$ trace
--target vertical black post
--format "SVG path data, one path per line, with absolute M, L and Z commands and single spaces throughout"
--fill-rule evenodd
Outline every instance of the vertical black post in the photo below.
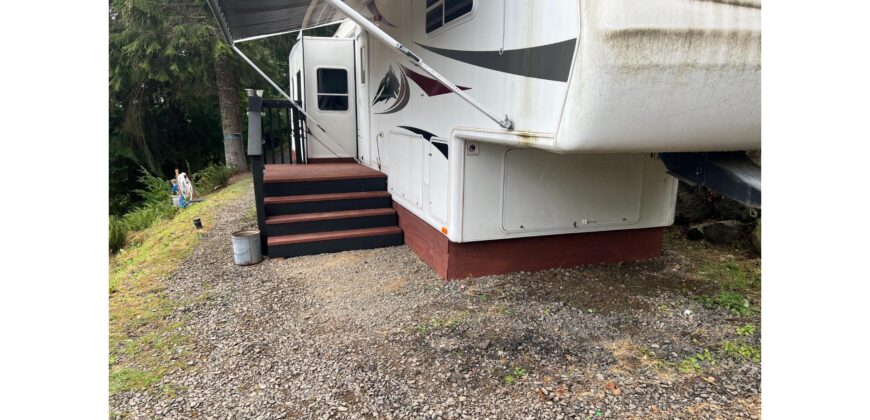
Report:
M 305 116 L 298 112 L 297 116 L 299 123 L 299 127 L 298 131 L 299 135 L 299 141 L 302 151 L 301 163 L 307 163 L 308 154 L 307 135 L 307 128 L 305 122 Z M 300 109 L 304 109 L 302 100 L 295 101 Z
M 255 202 L 258 228 L 260 232 L 261 251 L 263 255 L 268 255 L 268 249 L 266 231 L 264 199 L 264 171 L 262 125 L 262 90 L 247 89 L 248 97 L 248 154 L 251 160 L 251 169 L 253 177 L 253 183 L 255 195 Z
M 285 128 L 284 132 L 287 138 L 288 158 L 288 163 L 292 163 L 292 128 L 291 124 L 290 115 L 292 108 L 293 107 L 289 106 L 285 109 L 284 115 L 285 121 Z M 283 158 L 283 145 L 282 148 L 282 163 L 284 163 Z
M 296 145 L 296 139 L 298 138 L 296 135 L 296 109 L 291 105 L 287 110 L 287 115 L 290 119 L 290 163 L 299 163 L 299 146 Z
M 268 119 L 269 131 L 267 138 L 268 138 L 268 145 L 271 151 L 272 164 L 276 164 L 275 157 L 274 132 L 273 121 L 273 108 L 269 106 L 267 115 Z

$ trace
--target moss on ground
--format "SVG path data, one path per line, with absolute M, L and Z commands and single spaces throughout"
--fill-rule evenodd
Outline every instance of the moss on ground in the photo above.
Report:
M 163 279 L 174 271 L 199 243 L 201 235 L 213 227 L 220 207 L 243 196 L 251 187 L 251 179 L 247 175 L 224 189 L 204 197 L 204 200 L 178 212 L 172 219 L 160 220 L 150 227 L 137 234 L 132 246 L 111 257 L 109 282 L 110 340 L 109 380 L 110 394 L 130 390 L 148 390 L 168 373 L 185 366 L 184 360 L 189 339 L 185 334 L 182 322 L 172 322 L 167 318 L 178 304 L 166 296 Z M 196 218 L 202 219 L 203 229 L 197 231 L 192 222 Z

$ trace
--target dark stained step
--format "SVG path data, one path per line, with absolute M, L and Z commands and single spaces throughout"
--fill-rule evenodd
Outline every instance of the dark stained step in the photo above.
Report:
M 365 209 L 310 213 L 270 216 L 266 218 L 266 234 L 270 237 L 322 232 L 343 231 L 357 229 L 396 226 L 397 222 L 396 211 L 391 208 L 377 208 L 373 209 Z
M 264 197 L 275 197 L 299 195 L 326 194 L 357 192 L 386 191 L 387 187 L 386 176 L 378 176 L 315 180 L 273 181 L 264 183 Z
M 265 210 L 267 216 L 291 214 L 323 212 L 377 208 L 388 208 L 392 206 L 391 194 L 386 191 L 365 191 L 361 192 L 297 195 L 293 196 L 265 197 Z
M 268 237 L 269 257 L 289 257 L 361 249 L 367 249 L 403 245 L 402 230 L 397 226 L 382 227 L 336 231 Z

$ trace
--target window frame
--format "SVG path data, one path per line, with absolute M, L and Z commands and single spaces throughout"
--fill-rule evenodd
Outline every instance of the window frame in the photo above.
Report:
M 434 0 L 431 5 L 428 4 L 430 0 L 420 0 L 423 7 L 423 30 L 428 37 L 434 37 L 448 30 L 473 18 L 476 14 L 478 6 L 478 0 L 471 0 L 472 3 L 470 11 L 454 19 L 449 22 L 445 22 L 446 15 L 445 8 L 447 0 Z M 431 31 L 428 30 L 428 13 L 437 8 L 441 8 L 441 25 Z
M 319 112 L 340 113 L 346 113 L 350 111 L 350 98 L 351 82 L 348 78 L 350 73 L 348 69 L 344 67 L 326 66 L 319 66 L 315 68 L 316 81 L 315 98 L 317 108 Z M 336 93 L 320 93 L 320 77 L 322 68 L 324 70 L 340 70 L 345 73 L 346 87 L 346 91 L 344 94 Z M 324 109 L 320 107 L 320 96 L 342 96 L 346 98 L 347 108 L 343 109 Z

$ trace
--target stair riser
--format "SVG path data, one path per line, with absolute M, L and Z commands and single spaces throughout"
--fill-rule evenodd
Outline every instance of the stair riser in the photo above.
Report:
M 281 257 L 291 257 L 361 249 L 367 249 L 403 245 L 403 234 L 397 233 L 398 234 L 380 235 L 351 238 L 286 245 L 269 246 L 269 254 L 270 258 Z
M 384 215 L 355 217 L 328 220 L 274 224 L 268 224 L 266 230 L 268 236 L 277 236 L 336 231 L 369 228 L 395 226 L 397 225 L 397 218 L 395 214 L 388 214 Z
M 296 203 L 272 204 L 265 205 L 266 216 L 270 216 L 292 214 L 311 213 L 350 210 L 356 210 L 378 208 L 388 208 L 392 206 L 392 201 L 391 197 L 380 197 L 376 198 L 352 199 L 316 201 Z
M 366 178 L 348 179 L 325 181 L 311 181 L 291 182 L 269 183 L 264 183 L 264 195 L 267 197 L 272 197 L 298 195 L 319 194 L 353 192 L 378 191 L 385 191 L 387 187 L 386 178 L 382 177 L 375 178 Z

